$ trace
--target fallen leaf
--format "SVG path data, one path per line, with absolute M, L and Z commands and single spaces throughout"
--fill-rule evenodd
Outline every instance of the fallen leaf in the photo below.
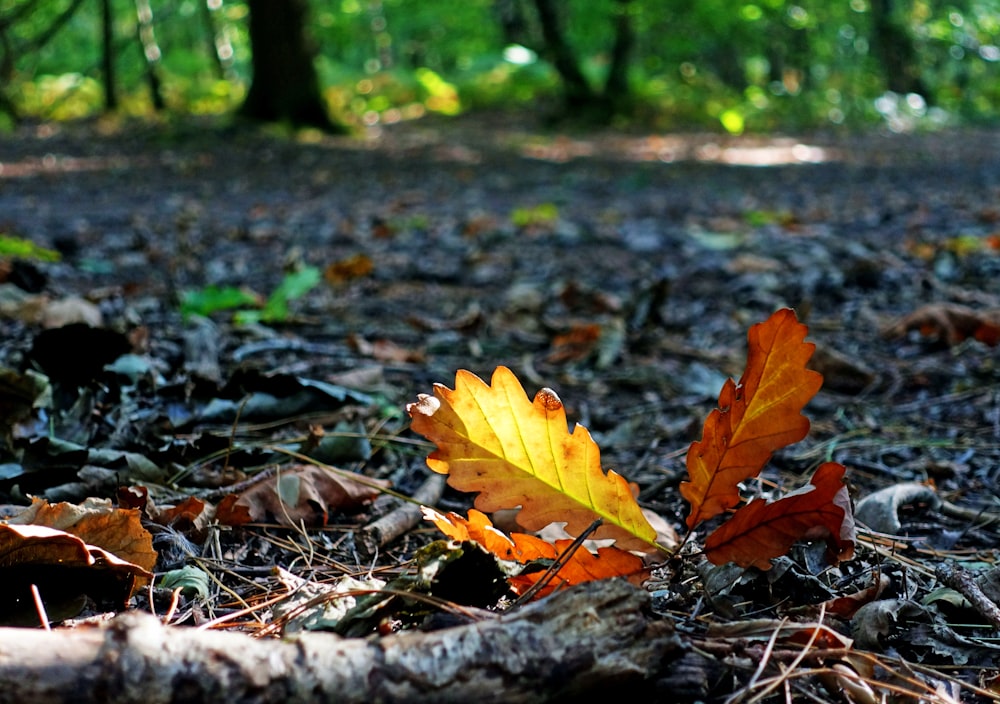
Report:
M 885 336 L 891 338 L 901 337 L 911 330 L 918 330 L 922 335 L 937 338 L 953 346 L 971 337 L 990 346 L 996 346 L 1000 341 L 1000 309 L 977 310 L 961 305 L 949 303 L 936 303 L 922 306 L 889 326 L 884 332 Z
M 547 584 L 538 591 L 535 598 L 542 598 L 561 588 L 590 581 L 624 576 L 630 583 L 640 586 L 649 578 L 651 569 L 645 565 L 641 557 L 612 546 L 599 548 L 595 554 L 583 547 L 577 548 L 570 558 Z M 533 572 L 520 574 L 507 580 L 516 594 L 523 594 L 545 575 L 545 569 Z M 572 545 L 573 540 L 559 540 L 553 545 L 557 556 Z
M 552 543 L 533 535 L 522 533 L 512 533 L 508 536 L 493 526 L 486 514 L 470 508 L 468 520 L 455 513 L 441 514 L 430 508 L 422 507 L 426 519 L 431 521 L 448 537 L 456 541 L 472 541 L 501 560 L 523 564 L 540 560 L 555 560 L 558 556 L 557 548 Z
M 859 394 L 871 388 L 878 379 L 878 375 L 860 359 L 846 355 L 832 348 L 820 346 L 816 348 L 815 352 L 808 364 L 808 368 L 821 374 L 823 379 L 823 387 L 828 391 L 834 391 L 847 394 Z
M 704 547 L 706 556 L 714 565 L 732 562 L 742 567 L 754 566 L 762 570 L 771 569 L 770 559 L 786 554 L 796 541 L 823 539 L 827 544 L 827 558 L 831 565 L 850 558 L 854 553 L 855 530 L 848 492 L 843 480 L 845 468 L 838 463 L 828 462 L 817 469 L 809 485 L 772 502 L 756 499 L 739 509 L 706 539 Z
M 437 448 L 426 460 L 431 470 L 448 475 L 448 483 L 457 490 L 477 493 L 474 506 L 485 513 L 521 506 L 517 521 L 525 530 L 536 531 L 553 522 L 564 522 L 570 535 L 579 535 L 597 519 L 604 521 L 592 538 L 614 538 L 621 549 L 657 552 L 656 533 L 644 516 L 625 479 L 613 471 L 605 473 L 601 467 L 599 450 L 586 428 L 578 424 L 570 434 L 563 405 L 554 391 L 542 388 L 530 402 L 515 375 L 506 366 L 495 369 L 490 386 L 469 371 L 458 371 L 454 391 L 436 383 L 433 396 L 421 394 L 416 402 L 407 405 L 412 429 L 435 443 Z
M 407 317 L 407 322 L 419 330 L 434 332 L 448 330 L 454 330 L 466 332 L 473 332 L 484 321 L 484 314 L 481 307 L 477 302 L 473 302 L 466 309 L 450 319 L 444 319 L 413 313 Z
M 369 256 L 359 253 L 345 259 L 333 262 L 326 266 L 323 273 L 324 280 L 330 285 L 340 285 L 351 280 L 368 276 L 374 271 L 374 264 Z
M 250 502 L 244 501 L 241 502 L 242 496 L 238 494 L 228 494 L 221 499 L 216 507 L 216 519 L 222 525 L 239 526 L 254 522 L 255 520 L 251 513 L 251 507 Z
M 160 525 L 171 527 L 196 539 L 202 538 L 211 523 L 216 517 L 215 507 L 196 496 L 189 496 L 176 505 L 159 506 L 150 500 L 147 505 L 147 514 L 151 521 Z
M 370 575 L 358 577 L 344 575 L 329 582 L 320 582 L 303 579 L 277 566 L 277 577 L 288 593 L 271 607 L 274 621 L 282 624 L 282 635 L 289 635 L 299 631 L 322 630 L 333 630 L 357 603 L 357 596 L 384 588 L 387 582 Z
M 0 367 L 0 426 L 13 438 L 25 438 L 50 432 L 43 409 L 52 406 L 52 389 L 47 377 L 30 370 L 22 374 L 11 369 Z
M 267 473 L 233 499 L 225 497 L 216 508 L 216 517 L 219 522 L 228 525 L 240 525 L 250 522 L 274 521 L 287 526 L 324 526 L 331 512 L 356 509 L 375 498 L 379 493 L 379 487 L 389 487 L 388 481 L 360 477 L 356 480 L 337 472 L 319 466 L 302 464 L 284 467 L 273 473 Z
M 883 573 L 878 573 L 875 578 L 872 586 L 847 595 L 826 600 L 823 605 L 825 612 L 842 618 L 849 619 L 863 606 L 876 600 L 892 584 L 889 576 Z
M 803 341 L 807 333 L 806 326 L 798 322 L 792 309 L 781 309 L 764 322 L 751 327 L 748 334 L 748 357 L 745 372 L 738 383 L 728 378 L 719 396 L 718 408 L 711 412 L 705 423 L 701 440 L 693 442 L 687 453 L 688 481 L 680 483 L 680 493 L 692 506 L 686 521 L 689 529 L 741 503 L 739 483 L 758 474 L 775 450 L 803 439 L 808 432 L 810 423 L 800 411 L 821 387 L 823 376 L 806 368 L 815 346 Z
M 144 512 L 149 502 L 148 489 L 143 486 L 137 486 L 129 487 L 119 486 L 116 493 L 116 497 L 119 508 L 128 509 L 138 509 Z
M 158 557 L 152 546 L 152 536 L 141 524 L 141 512 L 137 509 L 127 509 L 115 508 L 109 500 L 89 498 L 79 505 L 64 502 L 50 504 L 44 499 L 34 498 L 31 505 L 7 521 L 11 525 L 30 525 L 50 527 L 76 536 L 89 545 L 98 547 L 146 571 L 153 571 Z
M 0 524 L 0 577 L 4 585 L 4 598 L 0 602 L 0 623 L 12 625 L 39 625 L 31 590 L 31 585 L 36 586 L 50 622 L 75 617 L 84 608 L 87 596 L 100 606 L 121 610 L 125 609 L 130 598 L 154 577 L 151 572 L 138 565 L 128 562 L 101 548 L 87 543 L 78 536 L 48 526 Z
M 550 353 L 546 356 L 546 361 L 556 364 L 579 360 L 588 356 L 595 348 L 602 335 L 601 325 L 594 323 L 576 323 L 567 332 L 556 335 L 552 340 Z
M 425 355 L 422 351 L 403 347 L 388 339 L 378 339 L 374 341 L 370 341 L 356 334 L 351 334 L 346 342 L 357 352 L 381 362 L 400 363 L 419 363 L 424 361 Z
M 855 646 L 860 649 L 878 651 L 883 650 L 885 646 L 884 639 L 889 638 L 895 624 L 903 622 L 919 622 L 928 618 L 929 608 L 911 599 L 888 598 L 874 601 L 859 608 L 851 619 L 851 634 L 855 641 Z
M 207 600 L 210 596 L 210 579 L 208 574 L 203 570 L 192 565 L 185 565 L 184 567 L 166 572 L 160 579 L 158 586 L 162 589 L 174 590 L 179 588 L 181 593 Z
M 509 537 L 494 527 L 486 515 L 471 508 L 467 519 L 453 512 L 443 514 L 423 506 L 424 517 L 435 524 L 446 536 L 459 541 L 472 540 L 500 559 L 524 564 L 539 560 L 553 561 L 573 543 L 572 539 L 556 540 L 553 544 L 529 534 L 513 533 Z M 559 570 L 550 583 L 540 590 L 535 598 L 541 598 L 558 588 L 593 580 L 623 577 L 638 585 L 647 579 L 650 571 L 641 557 L 613 546 L 597 548 L 596 554 L 581 546 Z M 511 577 L 508 581 L 515 593 L 522 594 L 533 586 L 544 574 L 544 569 Z

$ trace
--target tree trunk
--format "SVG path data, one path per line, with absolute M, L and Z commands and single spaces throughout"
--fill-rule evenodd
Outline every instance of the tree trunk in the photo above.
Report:
M 15 73 L 14 68 L 14 57 L 10 41 L 6 35 L 7 26 L 0 24 L 0 114 L 6 114 L 14 123 L 18 122 L 19 118 L 17 109 L 13 102 L 5 93 L 5 87 L 11 85 Z
M 150 91 L 154 111 L 158 112 L 164 110 L 166 106 L 162 91 L 162 83 L 159 70 L 162 53 L 156 41 L 152 9 L 149 0 L 135 0 L 138 34 L 146 70 L 146 76 Z
M 613 7 L 614 41 L 610 49 L 609 71 L 602 89 L 598 90 L 590 84 L 582 70 L 577 56 L 566 38 L 560 13 L 560 5 L 552 0 L 534 0 L 542 36 L 544 51 L 560 76 L 563 86 L 565 118 L 586 123 L 605 125 L 616 115 L 628 112 L 629 87 L 628 82 L 628 70 L 635 41 L 631 0 L 616 0 Z
M 871 5 L 872 21 L 873 25 L 872 50 L 882 65 L 888 89 L 897 93 L 918 93 L 930 104 L 932 97 L 921 76 L 918 56 L 908 32 L 899 22 L 895 14 L 894 0 L 872 0 Z
M 115 52 L 114 45 L 113 20 L 113 9 L 110 0 L 101 0 L 102 14 L 101 18 L 102 36 L 102 59 L 105 105 L 105 110 L 110 111 L 117 109 L 118 103 L 114 65 Z
M 483 620 L 430 632 L 406 632 L 374 639 L 346 638 L 320 633 L 299 634 L 282 641 L 258 640 L 242 634 L 163 626 L 155 617 L 140 613 L 124 614 L 99 627 L 67 630 L 0 629 L 0 701 L 39 704 L 112 700 L 117 704 L 157 704 L 171 702 L 339 702 L 503 702 L 578 701 L 634 691 L 637 698 L 673 686 L 671 701 L 680 701 L 698 693 L 680 691 L 691 668 L 675 667 L 685 650 L 669 622 L 647 614 L 649 595 L 621 579 L 583 584 L 505 615 L 486 614 Z
M 538 14 L 545 47 L 557 72 L 562 80 L 566 105 L 570 111 L 582 107 L 588 106 L 595 100 L 596 95 L 580 68 L 576 57 L 564 34 L 558 8 L 551 0 L 535 0 L 536 10 Z
M 618 0 L 615 4 L 615 37 L 611 52 L 609 72 L 605 84 L 604 94 L 615 112 L 620 112 L 624 110 L 630 94 L 628 79 L 628 70 L 635 41 L 635 34 L 632 22 L 630 0 Z
M 305 0 L 249 0 L 249 33 L 252 50 L 252 83 L 240 113 L 250 119 L 268 122 L 287 122 L 299 126 L 312 126 L 332 131 L 334 127 L 328 116 L 320 94 L 319 83 L 306 33 L 308 7 Z
M 224 30 L 216 21 L 216 17 L 222 6 L 215 6 L 208 0 L 203 0 L 199 3 L 200 11 L 200 17 L 208 37 L 208 49 L 212 60 L 215 77 L 220 80 L 228 79 L 231 70 L 232 58 L 232 47 Z

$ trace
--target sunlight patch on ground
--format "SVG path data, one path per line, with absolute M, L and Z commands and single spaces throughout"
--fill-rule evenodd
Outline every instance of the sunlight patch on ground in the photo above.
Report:
M 742 147 L 738 146 L 724 147 L 709 143 L 696 151 L 696 160 L 738 165 L 753 166 L 771 166 L 804 163 L 818 164 L 831 160 L 825 148 L 798 143 L 792 144 L 774 144 L 762 146 L 752 146 Z
M 577 158 L 600 157 L 631 161 L 671 163 L 685 161 L 692 161 L 744 166 L 775 166 L 799 164 L 815 164 L 840 160 L 835 150 L 806 144 L 788 138 L 737 140 L 720 143 L 711 137 L 686 135 L 657 135 L 638 137 L 604 135 L 593 139 L 576 139 L 560 136 L 544 140 L 530 139 L 519 147 L 522 155 L 530 158 L 563 163 Z
M 119 170 L 141 166 L 136 159 L 122 156 L 98 157 L 69 157 L 52 154 L 47 154 L 41 157 L 29 157 L 20 161 L 0 162 L 0 179 L 11 178 L 23 178 L 32 177 L 44 174 Z

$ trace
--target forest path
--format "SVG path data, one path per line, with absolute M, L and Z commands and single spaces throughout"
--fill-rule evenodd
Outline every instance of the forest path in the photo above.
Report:
M 954 345 L 914 332 L 884 335 L 895 321 L 926 304 L 961 304 L 976 310 L 1000 308 L 1000 132 L 743 137 L 697 134 L 556 133 L 533 128 L 511 115 L 391 125 L 363 138 L 282 135 L 192 122 L 169 129 L 103 124 L 26 127 L 0 140 L 0 231 L 60 251 L 61 262 L 14 265 L 7 280 L 56 300 L 74 293 L 98 304 L 106 327 L 129 334 L 128 343 L 151 359 L 163 386 L 143 402 L 156 409 L 170 387 L 208 395 L 252 373 L 353 384 L 384 399 L 380 414 L 359 414 L 366 426 L 406 432 L 401 406 L 463 368 L 487 377 L 498 364 L 513 368 L 530 394 L 543 385 L 558 390 L 570 418 L 591 428 L 605 462 L 641 486 L 643 504 L 678 523 L 686 510 L 675 488 L 683 476 L 683 456 L 727 377 L 742 373 L 747 328 L 783 306 L 795 308 L 819 348 L 827 383 L 808 409 L 814 430 L 804 442 L 778 454 L 764 477 L 793 488 L 823 458 L 844 462 L 858 497 L 902 480 L 935 480 L 938 491 L 967 506 L 995 506 L 1000 487 L 1000 396 L 995 348 L 971 340 Z M 180 313 L 180 298 L 208 286 L 245 288 L 266 299 L 294 269 L 318 268 L 324 280 L 292 303 L 289 318 L 266 325 L 235 325 L 228 313 L 212 314 L 219 366 L 214 388 L 194 384 L 185 351 L 190 329 Z M 188 427 L 183 450 L 156 444 L 161 429 L 113 415 L 84 433 L 91 442 L 145 449 L 159 460 L 184 463 L 225 446 L 228 431 L 202 435 Z M 996 529 L 935 516 L 911 527 L 937 550 L 984 550 L 996 546 Z M 377 452 L 367 457 L 367 470 L 412 493 L 424 478 L 420 457 Z M 40 322 L 14 314 L 3 319 L 2 364 L 23 369 Z M 459 507 L 462 500 L 446 495 L 444 507 Z

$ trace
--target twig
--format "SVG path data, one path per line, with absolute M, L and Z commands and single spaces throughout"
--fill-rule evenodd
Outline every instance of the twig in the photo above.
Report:
M 597 519 L 585 530 L 557 557 L 538 581 L 527 590 L 511 605 L 513 609 L 529 601 L 550 582 L 588 537 L 602 525 L 603 519 Z
M 808 655 L 820 632 L 825 615 L 825 605 L 821 604 L 816 624 L 807 642 L 789 665 L 788 669 L 772 680 L 759 682 L 756 681 L 765 664 L 770 658 L 771 652 L 781 629 L 780 624 L 773 634 L 763 657 L 761 664 L 748 686 L 727 702 L 739 701 L 745 693 L 761 685 L 762 689 L 749 700 L 749 704 L 754 704 L 761 700 L 785 682 Z
M 30 587 L 36 610 L 42 628 L 47 631 L 51 629 L 47 613 L 39 591 L 36 584 L 32 583 Z
M 408 497 L 402 505 L 363 528 L 356 537 L 358 548 L 369 556 L 373 555 L 383 546 L 393 541 L 419 524 L 423 518 L 421 506 L 425 505 L 433 507 L 441 499 L 446 483 L 445 476 L 435 473 L 418 488 L 412 498 Z
M 168 625 L 173 618 L 179 605 L 180 596 L 183 589 L 183 587 L 177 587 L 172 590 L 171 601 L 166 614 L 161 618 L 161 622 Z M 152 605 L 152 600 L 149 601 Z
M 969 601 L 979 614 L 983 616 L 995 629 L 1000 630 L 1000 607 L 985 594 L 968 571 L 959 565 L 947 561 L 938 565 L 936 569 L 936 575 L 938 579 L 948 586 L 957 591 Z

